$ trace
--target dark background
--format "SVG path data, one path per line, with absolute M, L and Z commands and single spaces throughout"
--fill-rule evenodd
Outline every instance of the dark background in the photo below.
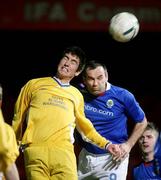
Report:
M 65 47 L 72 45 L 78 45 L 86 52 L 88 59 L 96 59 L 106 63 L 110 74 L 110 81 L 117 84 L 124 85 L 135 90 L 139 88 L 141 92 L 148 93 L 154 91 L 156 96 L 160 89 L 159 85 L 160 59 L 161 49 L 160 51 L 161 33 L 159 32 L 140 32 L 136 38 L 127 43 L 120 43 L 115 41 L 109 36 L 108 32 L 75 32 L 69 31 L 65 32 L 45 31 L 5 31 L 1 30 L 0 33 L 1 54 L 0 52 L 1 66 L 1 83 L 10 86 L 8 90 L 12 89 L 11 93 L 15 94 L 19 88 L 27 80 L 34 77 L 45 76 L 53 73 L 56 68 L 56 64 L 60 54 Z
M 10 124 L 13 116 L 13 112 L 14 104 L 21 88 L 29 79 L 34 78 L 54 75 L 59 57 L 62 52 L 67 46 L 74 45 L 80 46 L 86 53 L 88 59 L 95 59 L 104 62 L 107 66 L 109 73 L 109 81 L 113 84 L 124 87 L 134 93 L 138 101 L 143 108 L 149 121 L 153 121 L 161 128 L 160 122 L 161 116 L 161 98 L 160 94 L 161 90 L 160 83 L 160 71 L 161 49 L 160 45 L 161 39 L 161 32 L 139 32 L 136 38 L 129 42 L 125 43 L 121 43 L 114 41 L 108 33 L 109 32 L 71 31 L 40 31 L 4 30 L 0 30 L 0 43 L 1 47 L 0 56 L 0 82 L 3 87 L 3 104 L 2 108 L 4 115 L 6 121 Z M 139 159 L 137 146 L 132 150 L 130 167 L 134 165 Z M 24 180 L 23 159 L 21 154 L 17 161 L 18 168 L 20 169 L 20 174 Z M 79 77 L 72 82 L 74 84 L 79 82 Z M 129 180 L 130 179 L 131 167 L 129 173 Z M 133 125 L 129 123 L 131 129 Z
M 135 39 L 126 43 L 121 43 L 114 41 L 108 33 L 109 32 L 90 32 L 68 31 L 8 31 L 0 30 L 0 43 L 1 47 L 0 60 L 1 64 L 0 75 L 0 81 L 4 90 L 4 95 L 5 105 L 9 100 L 5 98 L 11 97 L 14 102 L 20 90 L 20 89 L 29 79 L 39 77 L 54 75 L 59 58 L 62 52 L 67 46 L 74 45 L 80 46 L 86 53 L 88 59 L 95 59 L 104 62 L 107 66 L 109 73 L 109 81 L 114 84 L 125 87 L 134 93 L 139 99 L 139 101 L 145 106 L 150 103 L 146 98 L 153 98 L 159 101 L 161 97 L 160 94 L 161 87 L 160 86 L 160 63 L 161 47 L 160 49 L 161 36 L 161 32 L 140 32 Z M 152 110 L 156 103 L 155 103 L 151 105 Z M 146 113 L 151 113 L 148 109 Z M 76 78 L 73 83 L 78 81 Z M 143 101 L 147 101 L 144 105 Z

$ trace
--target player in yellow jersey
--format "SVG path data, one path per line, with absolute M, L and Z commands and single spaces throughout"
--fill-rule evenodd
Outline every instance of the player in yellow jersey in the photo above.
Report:
M 4 122 L 3 116 L 1 108 L 2 100 L 2 89 L 0 86 L 0 180 L 5 178 L 7 180 L 19 180 L 19 176 L 17 168 L 15 162 L 19 154 L 18 148 L 16 140 L 15 134 L 11 126 Z
M 23 86 L 16 102 L 13 121 L 13 127 L 17 137 L 17 139 L 21 144 L 24 153 L 26 173 L 28 180 L 57 180 L 55 179 L 64 180 L 77 180 L 77 173 L 76 160 L 74 152 L 73 141 L 74 143 L 73 132 L 76 125 L 78 130 L 86 141 L 93 143 L 101 148 L 109 150 L 115 157 L 119 158 L 120 152 L 118 145 L 113 144 L 98 134 L 89 120 L 85 118 L 84 111 L 84 102 L 82 94 L 74 87 L 69 83 L 74 77 L 79 75 L 83 69 L 85 61 L 85 53 L 78 47 L 73 46 L 68 48 L 63 52 L 62 57 L 58 65 L 57 72 L 54 77 L 48 77 L 33 79 L 29 81 Z M 25 131 L 23 133 L 23 126 L 26 122 L 27 124 Z

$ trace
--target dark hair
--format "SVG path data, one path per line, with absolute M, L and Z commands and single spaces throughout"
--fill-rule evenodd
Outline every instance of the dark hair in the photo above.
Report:
M 86 56 L 84 51 L 79 47 L 75 46 L 70 46 L 72 47 L 67 47 L 63 52 L 62 57 L 67 53 L 72 53 L 70 54 L 75 55 L 79 57 L 80 61 L 79 66 L 77 71 L 82 71 L 83 70 L 86 63 Z
M 107 72 L 107 68 L 105 64 L 94 60 L 90 60 L 92 61 L 88 61 L 85 66 L 82 75 L 83 73 L 83 77 L 87 76 L 86 75 L 86 70 L 88 69 L 92 70 L 95 69 L 100 66 L 104 68 L 103 69 Z

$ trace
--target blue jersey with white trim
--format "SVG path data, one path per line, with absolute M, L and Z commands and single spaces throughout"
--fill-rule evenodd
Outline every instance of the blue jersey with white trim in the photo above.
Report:
M 144 117 L 144 113 L 142 109 L 139 105 L 134 96 L 134 95 L 127 90 L 123 88 L 117 86 L 111 85 L 109 89 L 103 94 L 99 96 L 94 96 L 85 91 L 82 92 L 84 97 L 85 103 L 85 114 L 87 118 L 91 121 L 98 132 L 103 136 L 111 141 L 111 142 L 116 144 L 125 142 L 126 141 L 128 137 L 127 128 L 127 120 L 129 116 L 135 123 L 140 122 L 142 121 Z M 102 154 L 107 152 L 97 147 L 96 146 L 89 143 L 83 142 L 83 147 L 89 152 L 96 154 Z
M 133 176 L 134 180 L 161 180 L 161 177 L 158 175 L 157 175 L 156 171 L 155 162 L 153 159 L 153 161 L 146 163 L 142 163 L 133 169 Z

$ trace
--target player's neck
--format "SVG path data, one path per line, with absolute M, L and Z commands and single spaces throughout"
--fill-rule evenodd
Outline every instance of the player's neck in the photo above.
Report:
M 60 83 L 59 84 L 65 85 L 69 85 L 70 83 L 70 81 L 65 80 L 55 76 L 53 78 L 56 80 L 58 80 L 56 81 Z

